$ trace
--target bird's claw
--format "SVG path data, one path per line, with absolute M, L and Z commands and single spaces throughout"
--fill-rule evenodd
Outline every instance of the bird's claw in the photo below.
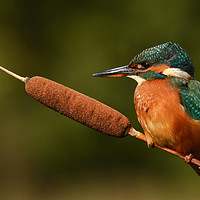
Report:
M 187 155 L 185 157 L 185 162 L 188 164 L 190 164 L 193 157 L 193 155 L 191 154 Z

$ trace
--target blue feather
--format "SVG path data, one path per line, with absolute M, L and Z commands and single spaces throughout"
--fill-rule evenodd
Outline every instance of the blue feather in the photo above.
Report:
M 170 41 L 169 42 L 153 47 L 147 49 L 142 51 L 142 52 L 135 56 L 131 62 L 132 63 L 148 63 L 150 66 L 155 65 L 165 64 L 172 68 L 179 68 L 184 71 L 191 75 L 193 78 L 194 76 L 194 69 L 191 58 L 189 56 L 184 50 L 184 49 L 177 44 Z

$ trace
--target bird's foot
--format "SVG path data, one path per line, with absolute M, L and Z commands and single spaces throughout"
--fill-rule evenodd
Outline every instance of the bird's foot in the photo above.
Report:
M 148 148 L 154 148 L 155 146 L 155 144 L 153 143 L 147 143 Z
M 185 157 L 185 162 L 188 164 L 190 164 L 193 157 L 193 155 L 191 154 L 187 155 Z
M 148 148 L 154 148 L 155 146 L 155 145 L 151 137 L 147 134 L 146 133 L 147 143 Z

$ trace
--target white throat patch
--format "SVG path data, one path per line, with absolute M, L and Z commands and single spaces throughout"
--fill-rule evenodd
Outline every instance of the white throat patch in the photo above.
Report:
M 139 85 L 145 81 L 147 81 L 141 77 L 134 75 L 128 75 L 127 77 L 135 80 L 136 82 L 137 80 L 138 85 Z

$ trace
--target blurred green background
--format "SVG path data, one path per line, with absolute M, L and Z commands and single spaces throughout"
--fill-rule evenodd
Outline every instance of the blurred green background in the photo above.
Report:
M 118 110 L 128 117 L 136 129 L 142 131 L 136 117 L 133 102 L 133 94 L 136 83 L 128 78 L 95 78 L 90 75 L 96 72 L 126 64 L 138 53 L 142 50 L 171 40 L 180 44 L 190 55 L 196 68 L 196 78 L 199 79 L 200 47 L 200 22 L 199 1 L 189 0 L 171 0 L 165 1 L 153 0 L 149 1 L 139 0 L 125 0 L 121 1 L 107 0 L 84 1 L 78 0 L 52 1 L 0 0 L 0 64 L 23 76 L 30 76 L 39 75 L 56 81 L 94 98 Z M 109 137 L 90 129 L 43 106 L 26 94 L 23 83 L 9 76 L 3 72 L 0 72 L 0 193 L 0 199 L 42 199 L 68 199 L 97 199 L 114 200 L 125 199 L 191 199 L 198 198 L 200 182 L 199 178 L 192 169 L 181 160 L 158 149 L 148 149 L 145 143 L 130 137 L 120 139 Z

